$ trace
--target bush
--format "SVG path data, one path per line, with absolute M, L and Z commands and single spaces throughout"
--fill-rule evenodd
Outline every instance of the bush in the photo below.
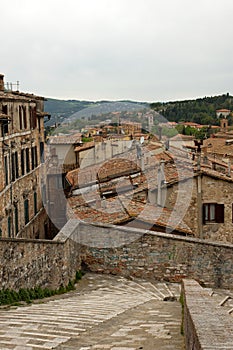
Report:
M 43 298 L 52 296 L 58 294 L 62 294 L 68 291 L 74 290 L 75 288 L 74 286 L 76 282 L 78 282 L 82 277 L 84 273 L 80 271 L 77 271 L 75 277 L 74 281 L 69 280 L 69 282 L 67 286 L 66 287 L 62 285 L 57 289 L 55 290 L 51 290 L 47 288 L 36 287 L 31 289 L 27 289 L 21 288 L 18 292 L 13 290 L 8 289 L 4 289 L 0 290 L 0 305 L 19 305 L 19 302 L 22 301 L 29 303 L 33 300 L 38 299 L 43 299 Z

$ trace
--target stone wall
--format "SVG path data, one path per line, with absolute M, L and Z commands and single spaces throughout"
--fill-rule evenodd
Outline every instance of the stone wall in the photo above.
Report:
M 137 277 L 174 282 L 179 282 L 184 278 L 193 278 L 207 286 L 227 288 L 233 288 L 233 245 L 211 243 L 197 239 L 174 235 L 111 225 L 90 225 L 71 219 L 62 229 L 53 241 L 17 239 L 0 239 L 0 281 L 2 288 L 10 288 L 17 289 L 23 287 L 33 287 L 37 285 L 53 288 L 57 288 L 61 284 L 67 284 L 70 279 L 74 278 L 75 272 L 83 266 L 94 272 L 122 275 L 128 277 Z
M 138 277 L 175 282 L 179 282 L 184 278 L 193 278 L 207 286 L 228 288 L 233 286 L 233 245 L 207 242 L 202 240 L 169 234 L 126 228 L 117 228 L 111 225 L 98 225 L 93 226 L 85 224 L 79 224 L 73 235 L 74 239 L 81 244 L 81 258 L 91 271 Z
M 53 289 L 58 288 L 61 284 L 68 285 L 69 279 L 74 279 L 76 271 L 80 269 L 79 251 L 77 245 L 74 241 L 68 239 L 60 233 L 57 237 L 55 241 L 16 239 L 0 239 L 0 289 L 5 288 L 10 288 L 16 290 L 20 288 L 31 288 L 36 286 L 47 287 Z
M 232 327 L 232 317 L 214 301 L 207 290 L 203 289 L 195 280 L 184 280 L 182 285 L 184 300 L 184 331 L 186 347 L 187 350 L 204 350 L 211 349 L 215 350 L 224 349 L 232 349 L 233 330 Z

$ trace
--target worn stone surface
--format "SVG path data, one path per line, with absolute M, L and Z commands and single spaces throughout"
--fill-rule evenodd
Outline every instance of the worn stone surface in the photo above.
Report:
M 163 301 L 163 295 L 173 295 L 179 298 L 180 290 L 180 285 L 175 284 L 149 283 L 144 280 L 130 280 L 120 277 L 86 274 L 78 284 L 76 291 L 64 295 L 50 298 L 45 302 L 8 310 L 0 310 L 0 349 L 30 350 L 41 349 L 79 350 L 96 349 L 110 349 L 119 350 L 142 349 L 146 350 L 159 349 L 183 350 L 184 340 L 180 333 L 181 317 L 181 307 L 178 301 L 172 302 Z
M 183 280 L 184 306 L 184 326 L 186 345 L 186 349 L 199 350 L 208 350 L 212 349 L 221 350 L 232 349 L 233 339 L 232 317 L 227 313 L 225 309 L 218 304 L 208 290 L 203 289 L 196 281 L 192 280 Z

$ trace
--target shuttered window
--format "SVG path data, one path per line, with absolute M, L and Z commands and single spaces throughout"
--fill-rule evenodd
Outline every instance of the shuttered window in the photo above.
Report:
M 204 204 L 203 205 L 203 224 L 214 222 L 212 223 L 224 223 L 224 204 L 212 203 L 206 203 Z

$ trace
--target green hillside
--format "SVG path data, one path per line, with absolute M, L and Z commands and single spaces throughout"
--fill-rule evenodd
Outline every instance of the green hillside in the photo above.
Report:
M 51 120 L 46 125 L 52 125 L 65 122 L 69 122 L 74 121 L 77 119 L 84 119 L 88 120 L 94 115 L 96 116 L 113 112 L 118 111 L 126 111 L 139 110 L 146 107 L 148 105 L 145 103 L 130 101 L 95 101 L 97 102 L 91 101 L 69 100 L 61 100 L 57 99 L 47 98 L 45 102 L 45 111 L 51 114 Z
M 168 121 L 173 121 L 177 122 L 184 121 L 188 121 L 206 125 L 218 125 L 219 121 L 216 117 L 216 109 L 228 109 L 233 111 L 233 96 L 230 96 L 228 92 L 227 94 L 217 96 L 200 98 L 193 100 L 174 101 L 165 103 L 157 102 L 151 104 L 151 108 L 157 111 L 163 115 Z M 229 123 L 232 124 L 232 115 L 229 118 Z

